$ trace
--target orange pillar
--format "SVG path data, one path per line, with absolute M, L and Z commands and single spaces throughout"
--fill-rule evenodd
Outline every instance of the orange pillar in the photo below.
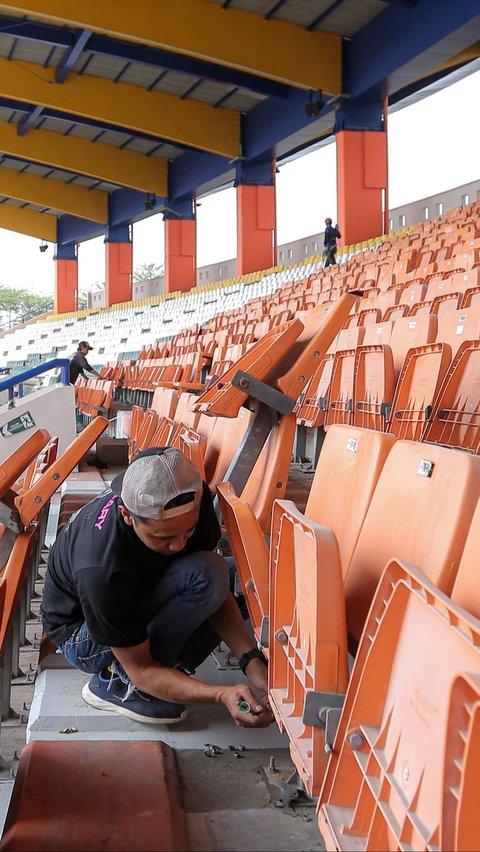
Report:
M 106 242 L 106 271 L 105 294 L 105 307 L 109 307 L 114 304 L 132 300 L 132 293 L 133 255 L 133 245 L 131 241 L 129 242 Z
M 169 293 L 175 291 L 187 291 L 196 285 L 196 219 L 177 219 L 165 217 L 165 292 Z
M 78 275 L 78 262 L 77 258 L 74 259 L 55 256 L 55 265 L 54 313 L 59 314 L 77 311 Z
M 241 275 L 252 272 L 273 267 L 276 262 L 276 208 L 275 185 L 254 185 L 242 184 L 237 186 L 237 274 Z
M 388 202 L 387 135 L 385 131 L 341 130 L 336 133 L 337 157 L 337 217 L 342 237 L 342 244 L 351 245 L 387 233 Z

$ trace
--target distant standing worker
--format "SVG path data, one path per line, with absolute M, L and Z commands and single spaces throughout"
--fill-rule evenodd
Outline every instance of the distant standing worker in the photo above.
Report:
M 87 352 L 92 350 L 92 348 L 87 341 L 81 341 L 78 345 L 77 352 L 71 357 L 69 367 L 69 382 L 73 385 L 80 374 L 85 378 L 89 377 L 85 371 L 87 371 L 93 374 L 99 378 L 101 378 L 100 374 L 89 364 L 86 358 Z
M 337 240 L 342 237 L 337 223 L 333 228 L 331 218 L 325 218 L 325 224 L 326 226 L 324 236 L 324 252 L 325 260 L 324 267 L 336 264 Z

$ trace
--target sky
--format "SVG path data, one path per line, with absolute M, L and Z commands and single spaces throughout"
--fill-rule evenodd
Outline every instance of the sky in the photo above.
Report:
M 409 106 L 390 114 L 388 120 L 389 200 L 391 209 L 480 178 L 480 161 L 478 142 L 480 135 L 480 70 L 463 79 Z M 328 215 L 336 222 L 336 152 L 334 143 L 306 154 L 290 163 L 280 164 L 276 185 L 278 245 L 320 232 Z M 0 286 L 23 288 L 33 293 L 53 296 L 54 282 L 53 244 L 43 253 L 38 252 L 41 241 L 0 228 Z M 201 203 L 197 209 L 197 267 L 236 257 L 236 216 L 235 189 L 230 188 L 199 199 Z M 133 270 L 144 264 L 164 265 L 164 225 L 162 215 L 157 214 L 133 226 Z M 85 292 L 98 287 L 105 281 L 105 247 L 102 237 L 79 244 L 79 290 Z

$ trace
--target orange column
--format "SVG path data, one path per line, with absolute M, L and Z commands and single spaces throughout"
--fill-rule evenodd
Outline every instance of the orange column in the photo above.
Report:
M 66 259 L 57 257 L 54 260 L 55 266 L 54 314 L 58 314 L 72 312 L 77 310 L 78 276 L 78 259 Z
M 169 219 L 165 218 L 165 292 L 169 293 L 175 291 L 187 291 L 196 285 L 196 221 L 192 219 Z
M 105 307 L 122 302 L 129 301 L 132 299 L 133 248 L 132 241 L 128 242 L 106 242 L 106 271 L 105 294 Z
M 276 262 L 275 238 L 276 224 L 276 212 L 275 185 L 253 185 L 243 184 L 237 186 L 237 274 L 241 275 L 252 272 L 273 267 Z
M 360 242 L 387 233 L 386 222 L 388 214 L 387 192 L 388 180 L 387 157 L 387 132 L 381 131 L 341 130 L 336 133 L 337 157 L 337 216 L 342 236 L 342 243 L 348 245 Z

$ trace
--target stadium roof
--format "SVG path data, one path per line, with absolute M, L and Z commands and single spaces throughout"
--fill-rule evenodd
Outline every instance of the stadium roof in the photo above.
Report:
M 251 180 L 274 160 L 289 158 L 333 134 L 341 116 L 345 126 L 376 130 L 384 98 L 394 105 L 438 81 L 454 69 L 468 69 L 480 54 L 480 4 L 475 0 L 455 4 L 448 0 L 139 0 L 83 0 L 74 4 L 55 0 L 35 0 L 25 3 L 0 3 L 0 226 L 64 245 L 119 229 L 156 211 L 175 216 L 191 209 L 195 196 L 240 179 L 246 169 Z

